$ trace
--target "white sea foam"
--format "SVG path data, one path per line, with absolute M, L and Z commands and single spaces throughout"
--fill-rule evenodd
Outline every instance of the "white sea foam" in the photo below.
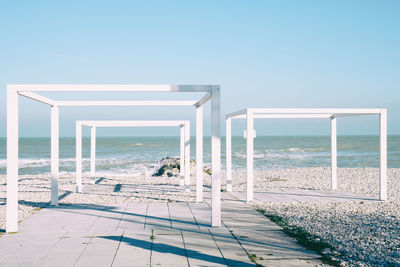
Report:
M 303 152 L 304 150 L 297 147 L 291 147 L 293 148 L 286 149 L 283 151 L 296 152 Z

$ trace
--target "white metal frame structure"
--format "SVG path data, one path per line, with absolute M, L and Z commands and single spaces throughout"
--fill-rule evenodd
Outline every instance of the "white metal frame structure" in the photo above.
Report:
M 96 142 L 96 128 L 101 127 L 179 127 L 180 129 L 180 186 L 185 186 L 185 191 L 190 193 L 190 121 L 186 120 L 165 120 L 161 121 L 149 120 L 119 121 L 96 121 L 93 120 L 89 121 L 76 121 L 76 192 L 82 192 L 82 127 L 87 126 L 91 128 L 91 142 L 90 165 L 90 176 L 95 178 Z
M 8 84 L 7 89 L 7 215 L 6 232 L 18 232 L 18 144 L 19 132 L 18 95 L 26 97 L 51 106 L 51 205 L 58 205 L 59 150 L 59 107 L 76 106 L 196 106 L 196 184 L 200 193 L 195 197 L 198 202 L 203 201 L 203 105 L 210 100 L 211 104 L 211 150 L 212 182 L 212 209 L 211 226 L 216 227 L 221 227 L 221 194 L 220 190 L 221 182 L 221 156 L 220 133 L 220 85 L 148 85 L 114 84 L 98 85 L 88 84 Z M 39 94 L 37 92 L 159 92 L 204 92 L 205 94 L 202 98 L 196 101 L 165 101 L 161 100 L 145 101 L 66 101 L 54 100 Z
M 232 162 L 231 119 L 246 119 L 246 129 L 245 134 L 247 150 L 247 165 L 246 170 L 247 174 L 246 201 L 253 201 L 253 154 L 255 133 L 254 126 L 254 119 L 321 119 L 330 119 L 331 127 L 331 189 L 336 191 L 337 187 L 337 118 L 365 115 L 379 115 L 380 121 L 380 157 L 379 200 L 387 200 L 387 109 L 371 109 L 349 108 L 281 108 L 249 108 L 231 113 L 226 115 L 226 157 L 227 179 L 226 183 L 227 191 L 232 191 Z

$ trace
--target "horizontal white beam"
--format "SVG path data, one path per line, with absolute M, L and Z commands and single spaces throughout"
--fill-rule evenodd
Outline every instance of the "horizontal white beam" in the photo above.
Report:
M 258 113 L 265 114 L 358 114 L 362 115 L 371 114 L 380 114 L 382 109 L 356 108 L 248 108 L 249 111 L 254 114 L 260 114 Z
M 196 100 L 168 101 L 160 101 L 154 100 L 152 101 L 56 101 L 57 105 L 60 106 L 66 107 L 67 106 L 192 106 L 196 104 Z
M 19 92 L 18 94 L 25 97 L 29 98 L 33 100 L 35 100 L 39 102 L 53 106 L 57 105 L 55 104 L 57 103 L 53 100 L 35 93 L 31 92 Z
M 213 85 L 155 85 L 145 84 L 141 85 L 133 84 L 11 84 L 7 87 L 14 89 L 19 92 L 29 91 L 54 92 L 211 92 Z
M 247 109 L 242 109 L 244 110 L 241 110 L 227 114 L 226 117 L 226 119 L 231 118 L 237 117 L 242 115 L 246 115 Z
M 332 118 L 349 117 L 357 116 L 368 115 L 379 115 L 380 113 L 380 112 L 378 113 L 337 113 L 332 115 Z
M 211 92 L 207 93 L 195 104 L 197 108 L 198 107 L 203 106 L 205 103 L 211 99 L 211 93 L 209 93 Z
M 82 121 L 77 120 L 76 123 L 85 126 L 106 127 L 115 127 L 113 126 L 124 127 L 135 126 L 150 127 L 155 126 L 153 127 L 162 126 L 164 127 L 169 126 L 185 126 L 183 125 L 189 121 L 180 120 L 176 121 L 172 120 L 158 121 L 148 121 L 144 120 L 130 121 Z
M 254 113 L 253 118 L 258 119 L 324 119 L 331 118 L 332 115 L 328 114 L 255 114 Z M 231 118 L 233 119 L 242 119 L 246 118 L 246 115 L 239 115 L 237 116 Z

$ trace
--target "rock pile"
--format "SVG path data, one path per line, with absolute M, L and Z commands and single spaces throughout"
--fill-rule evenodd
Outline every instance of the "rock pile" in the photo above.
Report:
M 181 159 L 177 158 L 166 157 L 157 163 L 157 166 L 160 166 L 158 170 L 153 175 L 153 176 L 160 177 L 160 176 L 175 177 L 179 176 L 180 170 L 180 160 Z M 196 165 L 195 160 L 191 160 L 190 165 L 191 171 L 191 175 L 195 175 L 195 169 Z M 207 168 L 202 169 L 206 174 L 210 175 L 211 174 L 211 170 Z

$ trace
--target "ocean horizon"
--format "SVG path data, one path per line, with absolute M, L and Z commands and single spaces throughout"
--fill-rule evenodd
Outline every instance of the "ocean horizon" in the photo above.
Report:
M 157 163 L 164 157 L 179 157 L 180 138 L 176 136 L 170 136 L 166 137 L 154 136 L 147 137 L 135 136 L 106 137 L 98 136 L 96 148 L 96 169 L 97 175 L 117 174 L 126 175 L 138 175 L 143 174 L 152 175 L 158 167 Z M 308 167 L 330 167 L 330 135 L 305 135 L 303 136 L 257 136 L 254 141 L 254 166 L 256 170 L 275 169 L 284 169 Z M 338 167 L 350 167 L 362 168 L 379 166 L 379 135 L 339 135 L 337 139 L 338 145 Z M 20 174 L 50 174 L 50 137 L 19 137 Z M 75 137 L 60 137 L 60 173 L 75 173 Z M 232 136 L 232 158 L 234 170 L 246 170 L 246 146 L 245 139 L 240 136 Z M 388 135 L 388 168 L 400 168 L 400 135 Z M 90 137 L 83 137 L 83 169 L 84 175 L 89 173 Z M 0 174 L 6 174 L 6 138 L 2 137 L 0 141 Z M 208 166 L 211 160 L 210 137 L 204 137 L 204 164 Z M 221 137 L 222 149 L 222 166 L 225 167 L 225 137 Z M 194 135 L 191 139 L 191 158 L 195 159 L 195 138 Z

